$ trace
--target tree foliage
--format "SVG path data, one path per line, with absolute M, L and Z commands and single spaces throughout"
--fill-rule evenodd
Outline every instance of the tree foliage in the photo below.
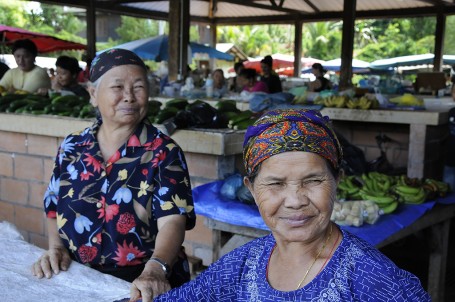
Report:
M 369 61 L 397 56 L 428 53 L 432 53 L 434 49 L 436 18 L 432 17 L 359 20 L 355 21 L 354 58 Z M 77 34 L 86 30 L 86 24 L 82 22 L 73 14 L 66 12 L 62 6 L 42 4 L 36 8 L 30 10 L 25 5 L 31 1 L 1 0 L 0 5 L 0 24 L 18 27 L 51 35 L 64 39 L 83 43 L 87 41 Z M 254 57 L 277 53 L 293 54 L 294 48 L 294 25 L 271 24 L 264 25 L 217 26 L 217 40 L 221 43 L 234 43 L 250 57 Z M 302 30 L 302 44 L 303 56 L 327 60 L 337 58 L 341 56 L 342 28 L 342 21 L 327 21 L 329 22 L 304 23 Z M 162 32 L 168 33 L 169 27 L 168 22 L 122 16 L 121 25 L 116 31 L 119 37 L 102 44 L 104 48 L 141 38 L 155 36 Z M 455 54 L 455 41 L 451 38 L 455 33 L 455 16 L 448 16 L 446 23 L 446 33 L 444 41 L 444 54 Z M 199 36 L 198 25 L 191 25 L 190 30 L 190 41 L 199 42 Z

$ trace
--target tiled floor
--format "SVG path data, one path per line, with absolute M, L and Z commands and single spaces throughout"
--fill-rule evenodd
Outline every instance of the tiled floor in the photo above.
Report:
M 421 281 L 424 287 L 426 287 L 428 279 L 428 247 L 423 233 L 418 233 L 418 234 L 410 236 L 386 247 L 380 250 L 395 262 L 398 266 L 411 272 L 417 276 Z M 446 289 L 445 298 L 446 302 L 455 302 L 455 220 L 453 220 L 451 224 L 450 238 L 451 238 L 449 247 L 447 269 L 445 289 Z

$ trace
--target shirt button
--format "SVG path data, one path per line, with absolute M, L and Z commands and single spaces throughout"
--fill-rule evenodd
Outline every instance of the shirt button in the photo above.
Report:
M 103 178 L 106 174 L 105 171 L 102 171 L 101 175 Z
M 97 208 L 101 208 L 102 207 L 102 203 L 99 202 L 96 204 Z

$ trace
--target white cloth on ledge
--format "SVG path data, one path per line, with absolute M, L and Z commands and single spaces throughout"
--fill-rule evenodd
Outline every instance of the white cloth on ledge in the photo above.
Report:
M 26 242 L 15 226 L 9 222 L 3 221 L 0 225 L 0 278 L 1 296 L 0 300 L 3 302 L 28 302 L 32 301 L 37 302 L 43 301 L 48 302 L 111 302 L 129 297 L 130 283 L 109 275 L 101 273 L 74 261 L 71 264 L 69 270 L 65 272 L 61 272 L 49 279 L 39 279 L 31 274 L 31 266 L 43 252 L 43 249 Z

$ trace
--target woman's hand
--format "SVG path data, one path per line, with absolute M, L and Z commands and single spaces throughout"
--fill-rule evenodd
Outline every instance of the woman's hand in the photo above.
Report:
M 130 290 L 130 301 L 132 302 L 142 298 L 142 302 L 152 302 L 154 298 L 165 292 L 169 291 L 171 287 L 166 277 L 164 272 L 160 266 L 156 263 L 148 262 L 141 275 L 133 281 Z
M 32 266 L 32 274 L 40 278 L 46 277 L 47 278 L 51 278 L 53 274 L 59 274 L 60 270 L 65 271 L 69 268 L 71 261 L 68 250 L 64 247 L 56 247 L 50 249 L 43 254 Z

